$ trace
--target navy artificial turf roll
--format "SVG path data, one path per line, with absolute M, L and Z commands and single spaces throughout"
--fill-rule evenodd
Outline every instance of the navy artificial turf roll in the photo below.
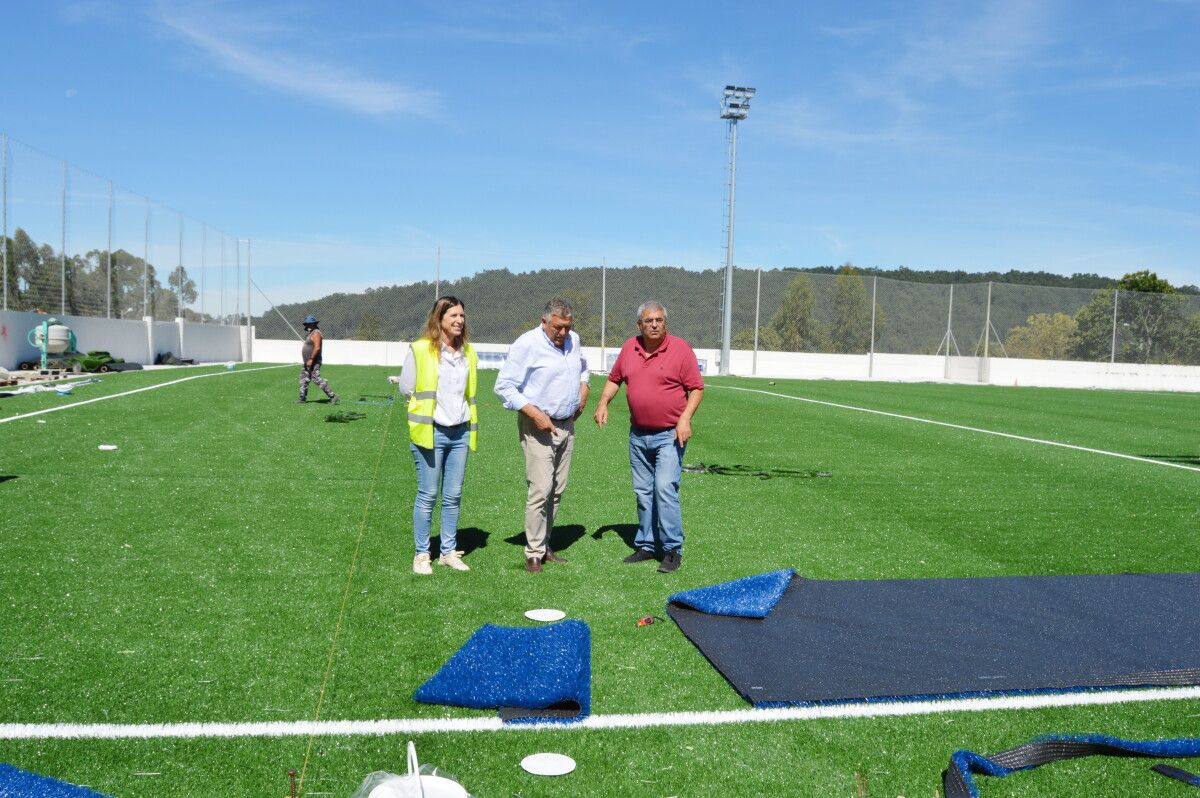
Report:
M 1200 684 L 1200 574 L 1183 573 L 842 581 L 793 578 L 768 614 L 761 617 L 739 617 L 701 611 L 675 598 L 693 598 L 697 591 L 673 597 L 666 610 L 685 634 L 744 698 L 757 706 L 792 705 L 831 701 L 911 699 L 1013 693 Z M 747 579 L 703 589 L 711 597 L 736 593 L 738 604 L 754 605 L 753 597 L 744 595 Z M 777 572 L 757 582 L 771 600 L 777 588 Z

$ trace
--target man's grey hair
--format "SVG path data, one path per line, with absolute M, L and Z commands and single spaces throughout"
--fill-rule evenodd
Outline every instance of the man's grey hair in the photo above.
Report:
M 660 310 L 665 323 L 667 316 L 667 310 L 663 304 L 653 300 L 648 300 L 640 305 L 637 310 L 636 320 L 640 322 L 646 310 Z
M 569 303 L 564 299 L 560 297 L 554 297 L 547 302 L 542 317 L 543 321 L 548 321 L 551 316 L 558 316 L 562 318 L 569 319 L 573 318 L 573 312 Z

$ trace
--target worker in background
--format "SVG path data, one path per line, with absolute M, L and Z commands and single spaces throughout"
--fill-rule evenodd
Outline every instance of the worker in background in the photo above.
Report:
M 320 375 L 320 368 L 322 361 L 323 336 L 318 327 L 318 321 L 313 315 L 307 315 L 303 321 L 303 325 L 306 333 L 302 349 L 302 366 L 299 379 L 299 396 L 296 403 L 306 403 L 309 381 L 315 382 L 327 395 L 331 404 L 336 404 L 339 400 L 326 381 Z

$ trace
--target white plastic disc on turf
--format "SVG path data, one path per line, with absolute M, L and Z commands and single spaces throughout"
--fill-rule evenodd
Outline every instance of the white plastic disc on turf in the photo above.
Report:
M 524 614 L 528 619 L 544 622 L 551 622 L 560 620 L 565 618 L 565 612 L 557 609 L 545 608 L 528 610 Z
M 118 449 L 117 445 L 102 444 L 97 447 L 99 451 L 114 451 Z
M 531 774 L 546 776 L 558 776 L 570 773 L 576 768 L 575 760 L 568 756 L 561 754 L 544 752 L 527 756 L 520 763 L 522 768 Z

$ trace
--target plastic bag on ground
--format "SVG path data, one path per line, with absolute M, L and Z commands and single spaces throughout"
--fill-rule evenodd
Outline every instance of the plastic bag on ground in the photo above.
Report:
M 371 772 L 349 798 L 472 798 L 454 776 L 439 768 L 428 764 L 418 765 L 414 744 L 410 741 L 408 745 L 408 774 L 400 775 L 384 771 Z

